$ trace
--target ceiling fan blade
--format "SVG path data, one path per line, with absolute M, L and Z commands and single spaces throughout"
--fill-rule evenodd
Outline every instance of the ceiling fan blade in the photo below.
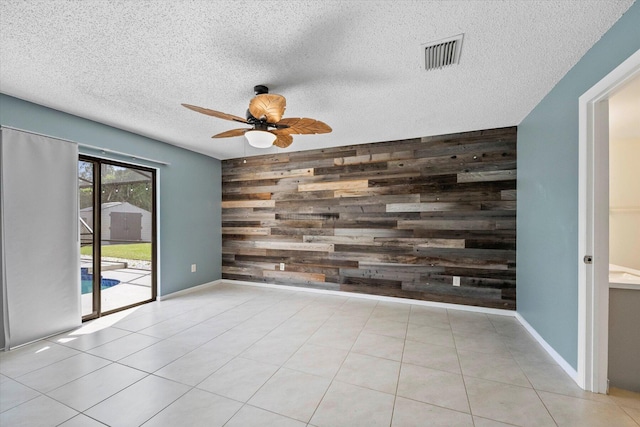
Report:
M 221 112 L 205 108 L 183 103 L 181 105 L 187 108 L 200 113 L 211 116 L 219 118 L 248 124 L 247 120 L 241 117 Z
M 250 114 L 258 120 L 265 118 L 268 123 L 278 123 L 282 118 L 286 105 L 286 100 L 283 96 L 276 94 L 259 94 L 250 101 L 249 108 Z
M 211 137 L 214 138 L 220 138 L 233 137 L 245 135 L 243 134 L 248 131 L 253 129 L 249 128 L 243 129 L 245 128 L 241 129 L 235 129 L 229 130 L 215 135 Z
M 280 148 L 285 148 L 291 145 L 293 141 L 293 137 L 290 135 L 286 134 L 276 133 L 275 131 L 271 133 L 275 133 L 277 135 L 277 139 L 274 141 L 273 145 L 274 145 Z
M 278 132 L 289 134 L 317 134 L 330 133 L 333 129 L 323 122 L 309 118 L 287 118 L 282 120 L 277 124 L 282 125 L 287 125 L 289 128 L 278 129 Z

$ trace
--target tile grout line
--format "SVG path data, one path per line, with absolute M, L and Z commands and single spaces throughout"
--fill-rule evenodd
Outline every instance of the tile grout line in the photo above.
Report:
M 149 377 L 149 376 L 153 376 L 157 378 L 160 378 L 164 380 L 169 381 L 189 387 L 189 389 L 175 399 L 170 403 L 162 408 L 142 423 L 142 425 L 166 409 L 178 400 L 191 391 L 197 388 L 197 385 L 193 386 L 169 379 L 149 373 L 145 371 L 126 365 L 120 364 L 119 361 L 115 361 L 112 363 L 118 363 L 119 365 L 128 367 L 143 372 L 148 375 L 141 378 L 140 380 L 136 381 L 128 386 L 121 389 L 120 390 L 99 402 L 82 412 L 86 416 L 90 416 L 84 413 L 84 412 L 96 406 L 119 393 L 127 389 L 145 379 Z M 247 300 L 213 316 L 212 318 L 223 313 L 240 306 L 259 297 L 254 297 Z M 255 316 L 265 311 L 274 305 L 282 301 L 279 301 L 275 303 L 256 313 L 248 319 L 244 320 L 246 321 Z M 196 326 L 212 319 L 210 318 L 196 324 L 191 327 Z M 243 404 L 230 419 L 239 411 L 244 407 L 244 402 Z M 165 338 L 158 342 L 160 342 L 167 340 L 169 339 Z M 201 344 L 203 345 L 196 347 L 196 349 L 206 344 L 206 343 Z M 219 369 L 226 365 L 230 361 L 221 366 Z M 201 306 L 205 306 L 204 302 Z M 172 360 L 169 364 L 174 362 Z M 158 370 L 163 368 L 161 366 Z M 183 357 L 184 355 L 177 358 Z M 212 340 L 216 338 L 214 337 Z M 123 359 L 124 358 L 119 359 L 119 360 Z M 210 339 L 207 343 L 210 341 Z M 245 322 L 240 322 L 243 323 Z M 191 328 L 186 328 L 189 329 Z M 137 332 L 132 332 L 135 333 Z M 136 353 L 131 353 L 134 354 Z M 127 357 L 129 356 L 124 356 Z M 234 359 L 229 359 L 232 360 Z M 205 391 L 207 390 L 202 390 Z
M 63 421 L 63 423 L 75 417 L 79 414 L 82 414 L 90 418 L 95 419 L 84 413 L 87 411 L 112 397 L 117 394 L 127 389 L 152 375 L 157 378 L 161 378 L 164 380 L 171 381 L 191 388 L 181 395 L 152 416 L 149 419 L 161 412 L 187 393 L 195 388 L 195 387 L 162 377 L 153 374 L 143 370 L 127 365 L 120 363 L 120 360 L 137 353 L 159 343 L 167 340 L 167 338 L 159 338 L 159 341 L 121 358 L 117 360 L 113 360 L 87 352 L 92 349 L 93 349 L 133 334 L 139 333 L 138 331 L 134 331 L 118 328 L 112 325 L 111 327 L 129 332 L 129 333 L 123 336 L 91 348 L 83 350 L 77 349 L 53 342 L 54 344 L 77 351 L 78 353 L 42 367 L 28 372 L 22 375 L 21 376 L 49 367 L 55 364 L 79 355 L 84 354 L 95 357 L 97 357 L 110 362 L 109 364 L 85 374 L 61 385 L 46 393 L 41 392 L 26 385 L 7 376 L 10 379 L 20 384 L 37 392 L 39 395 L 11 408 L 12 409 L 39 397 L 43 396 L 52 400 L 76 412 L 77 414 L 67 420 Z M 79 411 L 52 397 L 47 394 L 72 382 L 87 376 L 113 364 L 126 367 L 143 373 L 146 375 L 136 381 L 108 396 L 83 411 Z M 218 314 L 228 311 L 247 302 L 257 298 L 257 296 L 233 307 Z M 201 321 L 201 323 L 211 319 Z M 139 317 L 145 314 L 143 314 L 135 317 Z M 49 341 L 47 338 L 43 341 Z M 205 302 L 201 305 L 204 306 Z M 268 306 L 265 310 L 269 308 Z M 157 323 L 165 321 L 165 320 Z
M 393 423 L 393 419 L 395 414 L 395 410 L 398 394 L 398 392 L 401 376 L 403 366 L 404 354 L 405 349 L 408 335 L 408 331 L 411 318 L 411 314 L 414 309 L 414 305 L 409 305 L 409 312 L 407 320 L 404 338 L 402 348 L 402 353 L 400 357 L 400 363 L 394 396 L 389 426 L 391 427 Z
M 33 370 L 26 372 L 16 379 L 3 374 L 7 380 L 12 381 L 33 391 L 38 395 L 2 412 L 9 411 L 43 396 L 73 411 L 76 414 L 61 423 L 65 423 L 81 414 L 90 418 L 85 412 L 109 399 L 115 395 L 152 376 L 186 386 L 187 390 L 149 417 L 151 419 L 197 388 L 197 385 L 184 384 L 182 382 L 156 375 L 155 372 L 202 347 L 216 338 L 232 329 L 245 323 L 265 312 L 282 303 L 283 304 L 288 301 L 296 304 L 300 301 L 305 301 L 299 308 L 285 319 L 274 326 L 260 338 L 251 345 L 254 345 L 266 336 L 281 327 L 285 323 L 294 318 L 306 309 L 320 303 L 317 298 L 306 299 L 296 299 L 291 292 L 284 292 L 275 302 L 269 301 L 269 305 L 265 308 L 251 315 L 250 317 L 220 333 L 206 342 L 157 369 L 153 372 L 149 372 L 123 364 L 121 360 L 138 353 L 156 344 L 164 342 L 171 343 L 170 336 L 165 338 L 153 337 L 158 338 L 157 342 L 134 352 L 117 360 L 112 360 L 87 352 L 93 349 L 125 337 L 135 333 L 140 335 L 149 336 L 138 331 L 132 331 L 111 326 L 116 329 L 128 332 L 126 335 L 87 349 L 81 350 L 51 341 L 49 338 L 45 340 L 57 346 L 72 350 L 76 353 L 69 356 Z M 117 365 L 138 371 L 144 374 L 142 378 L 124 387 L 83 411 L 76 410 L 58 400 L 51 397 L 47 394 L 74 381 L 78 380 L 107 367 L 113 365 Z M 108 364 L 99 368 L 86 373 L 77 378 L 60 385 L 46 393 L 41 392 L 20 382 L 18 378 L 65 361 L 83 354 L 108 361 Z M 596 403 L 611 403 L 625 415 L 631 419 L 634 424 L 639 424 L 624 408 L 621 403 L 614 399 L 607 402 L 594 401 L 585 397 L 574 396 L 563 392 L 545 391 L 544 387 L 539 390 L 533 386 L 529 375 L 522 371 L 522 362 L 517 360 L 514 356 L 514 348 L 518 348 L 513 336 L 507 324 L 495 323 L 492 321 L 491 317 L 485 314 L 492 326 L 492 330 L 497 334 L 501 342 L 507 347 L 508 353 L 522 372 L 536 394 L 538 400 L 542 403 L 555 425 L 559 425 L 542 399 L 540 393 L 543 392 L 574 399 L 584 400 Z M 246 406 L 266 411 L 290 419 L 300 421 L 293 418 L 267 409 L 256 407 L 248 403 L 248 402 L 275 374 L 285 367 L 284 365 L 305 345 L 309 343 L 309 341 L 318 330 L 324 326 L 341 311 L 351 298 L 347 298 L 339 305 L 331 305 L 331 315 L 322 321 L 307 337 L 285 361 L 279 364 L 277 369 L 258 389 L 245 403 L 207 390 L 197 389 L 240 403 L 239 409 L 235 411 L 225 423 L 225 425 L 231 421 L 236 415 L 240 411 Z M 376 317 L 376 311 L 380 308 L 386 308 L 380 302 L 376 302 L 372 307 L 366 319 L 360 328 L 355 339 L 351 344 L 338 368 L 329 382 L 329 385 L 320 399 L 307 423 L 307 425 L 316 414 L 322 402 L 333 384 L 340 381 L 336 380 L 338 374 L 343 367 L 346 360 L 351 354 L 362 354 L 354 351 L 355 346 L 358 340 L 365 330 L 369 322 Z M 411 324 L 411 315 L 415 310 L 413 305 L 410 305 L 409 312 L 409 318 L 406 323 L 404 331 L 405 331 L 400 361 L 400 369 L 398 372 L 398 378 L 391 411 L 391 424 L 395 413 L 395 408 L 397 400 L 400 380 L 408 336 L 408 330 Z M 462 365 L 459 353 L 463 349 L 458 349 L 458 344 L 456 341 L 456 336 L 453 332 L 451 312 L 447 309 L 448 329 L 453 338 L 453 343 L 461 373 L 462 378 L 469 407 L 469 415 L 471 416 L 473 425 L 475 425 L 475 421 L 471 406 L 464 373 L 462 371 Z M 234 300 L 235 305 L 220 312 L 191 326 L 186 329 L 211 321 L 216 317 L 228 312 L 252 301 L 259 302 L 261 296 L 255 296 L 237 304 Z M 520 386 L 511 383 L 481 378 L 480 379 L 484 380 L 516 387 L 529 389 L 529 387 Z M 225 363 L 217 368 L 211 375 L 230 362 L 239 358 L 242 353 L 233 356 Z M 200 308 L 205 308 L 209 302 L 205 301 L 197 307 Z M 149 326 L 150 327 L 169 320 L 166 319 Z M 389 321 L 394 318 L 385 318 L 383 313 L 382 320 Z M 195 309 L 192 307 L 186 310 L 180 310 L 186 313 L 191 309 Z M 153 312 L 140 314 L 141 316 L 155 313 Z M 301 317 L 300 322 L 306 322 L 305 318 Z M 377 391 L 368 387 L 358 386 L 367 389 Z M 477 417 L 490 420 L 490 418 L 479 416 Z M 427 403 L 412 399 L 408 399 L 421 403 Z M 394 360 L 383 357 L 380 359 Z M 478 378 L 471 375 L 468 376 L 471 378 Z M 441 407 L 445 409 L 451 410 L 451 408 Z M 455 411 L 462 413 L 468 414 L 462 411 Z M 370 334 L 380 335 L 373 332 Z M 549 365 L 556 365 L 549 362 Z M 499 326 L 504 326 L 504 328 L 499 328 Z M 499 333 L 503 330 L 504 334 Z M 440 407 L 438 404 L 433 406 Z M 297 370 L 290 368 L 285 368 L 288 369 Z
M 327 388 L 323 394 L 307 423 L 308 425 L 315 415 L 322 402 L 326 396 L 327 393 L 333 384 L 338 374 L 344 365 L 345 360 L 347 359 L 357 340 L 357 337 L 356 339 L 347 351 L 347 353 L 339 367 L 331 379 Z M 370 319 L 379 303 L 377 300 L 370 313 L 359 332 L 358 337 L 360 336 L 366 325 Z M 351 298 L 348 298 L 342 305 L 341 307 L 345 305 Z M 333 317 L 334 313 L 331 317 Z
M 452 335 L 454 347 L 458 364 L 460 370 L 460 374 L 465 392 L 467 400 L 467 404 L 469 408 L 469 413 L 471 420 L 473 426 L 475 426 L 474 416 L 465 379 L 465 377 L 462 369 L 462 365 L 458 351 L 458 345 L 456 341 L 456 336 L 451 325 L 451 320 L 450 316 L 449 309 L 446 309 L 447 317 L 449 325 L 450 331 Z
M 270 412 L 274 413 L 280 416 L 283 416 L 291 419 L 294 419 L 283 414 L 279 414 L 269 410 L 262 408 L 257 407 L 253 405 L 249 404 L 249 402 L 276 374 L 277 373 L 283 368 L 286 361 L 279 365 L 279 366 L 277 370 L 265 380 L 263 384 L 248 398 L 247 399 L 238 410 L 236 413 L 246 406 L 249 406 Z M 262 339 L 271 332 L 272 332 L 279 327 L 288 320 L 292 318 L 301 311 L 305 308 L 311 305 L 312 302 L 318 298 L 313 298 L 310 302 L 302 307 L 297 311 L 277 325 L 268 332 L 261 338 L 252 345 L 254 345 Z M 241 353 L 237 355 L 236 356 L 225 364 L 225 365 L 229 363 L 233 360 L 241 355 L 243 353 Z M 293 353 L 295 354 L 304 343 Z M 329 320 L 327 318 L 323 323 L 323 325 Z M 224 424 L 226 425 L 233 417 L 232 417 Z M 248 348 L 243 351 L 249 350 L 247 349 L 252 347 L 250 345 Z M 320 325 L 316 330 L 320 328 L 322 325 Z M 293 355 L 286 360 L 288 361 Z M 261 313 L 266 310 L 266 309 L 262 311 L 259 312 Z M 310 337 L 304 342 L 306 343 Z M 208 377 L 206 378 L 208 378 L 215 373 L 215 372 Z M 200 382 L 200 383 L 204 382 L 206 379 Z M 313 413 L 309 420 L 309 422 L 313 415 Z M 250 318 L 246 320 L 247 322 Z M 256 315 L 258 314 L 260 313 L 256 313 Z M 308 422 L 305 423 L 308 424 Z M 298 421 L 300 420 L 295 420 Z

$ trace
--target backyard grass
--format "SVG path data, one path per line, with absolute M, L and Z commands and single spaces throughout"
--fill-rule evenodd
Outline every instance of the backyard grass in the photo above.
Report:
M 105 257 L 126 259 L 133 260 L 138 260 L 151 261 L 151 243 L 140 243 L 138 244 L 132 244 L 112 245 L 102 246 L 102 256 Z M 91 255 L 91 246 L 86 246 L 81 248 L 81 255 Z

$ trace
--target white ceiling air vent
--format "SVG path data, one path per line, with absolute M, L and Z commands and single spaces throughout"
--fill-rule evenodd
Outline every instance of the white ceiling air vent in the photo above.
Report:
M 438 69 L 459 63 L 460 54 L 463 37 L 463 33 L 455 36 L 421 45 L 424 53 L 425 63 L 425 70 L 430 71 L 428 70 Z

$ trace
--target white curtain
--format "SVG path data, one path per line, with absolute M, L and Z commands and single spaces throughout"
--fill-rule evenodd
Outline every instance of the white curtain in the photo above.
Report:
M 78 238 L 78 187 L 77 174 L 78 144 L 12 129 L 2 128 L 0 143 L 0 267 L 2 282 L 1 310 L 3 331 L 1 346 L 8 349 L 68 330 L 81 324 L 79 243 Z

